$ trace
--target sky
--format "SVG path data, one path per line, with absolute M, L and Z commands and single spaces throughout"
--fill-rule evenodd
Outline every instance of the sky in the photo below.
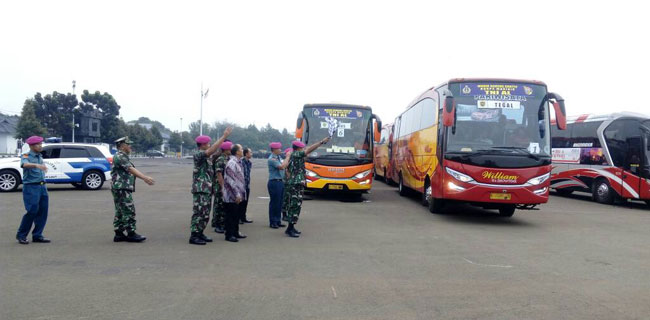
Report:
M 0 3 L 0 113 L 20 113 L 24 100 L 37 93 L 72 92 L 72 79 L 77 82 L 77 93 L 84 89 L 111 93 L 122 107 L 121 116 L 128 121 L 143 116 L 160 121 L 170 129 L 177 130 L 200 118 L 201 86 L 210 91 L 203 102 L 203 121 L 209 123 L 226 120 L 241 124 L 270 125 L 293 131 L 298 113 L 305 103 L 336 102 L 367 105 L 386 123 L 391 122 L 420 93 L 452 78 L 471 77 L 534 79 L 544 81 L 550 90 L 564 96 L 568 115 L 630 111 L 650 114 L 650 106 L 636 98 L 649 87 L 650 62 L 648 6 L 639 1 L 437 1 L 275 1 L 7 1 Z

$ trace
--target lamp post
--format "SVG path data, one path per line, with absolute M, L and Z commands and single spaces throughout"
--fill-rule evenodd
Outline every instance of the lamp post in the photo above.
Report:
M 183 118 L 181 116 L 180 121 L 180 154 L 181 159 L 183 156 L 183 139 L 182 132 L 183 134 L 182 127 L 183 129 L 182 122 Z
M 203 83 L 201 83 L 201 92 L 200 117 L 200 135 L 202 135 L 202 131 L 203 127 L 202 124 L 203 124 L 202 120 L 203 100 L 208 97 L 207 96 L 209 89 L 206 89 L 205 93 L 203 90 Z
M 75 106 L 72 111 L 72 143 L 75 143 L 75 129 L 76 125 L 75 120 L 75 115 L 74 110 L 78 107 L 76 106 Z M 75 95 L 76 82 L 74 79 L 72 82 L 72 87 L 73 95 Z

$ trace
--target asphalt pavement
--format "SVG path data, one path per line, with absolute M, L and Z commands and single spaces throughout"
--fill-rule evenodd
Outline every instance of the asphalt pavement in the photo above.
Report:
M 206 230 L 216 241 L 205 246 L 188 245 L 192 200 L 190 192 L 192 165 L 189 159 L 136 159 L 136 166 L 158 182 L 152 187 L 138 180 L 135 196 L 138 232 L 148 237 L 146 243 L 112 243 L 113 202 L 108 184 L 98 191 L 75 190 L 71 185 L 50 185 L 50 215 L 44 234 L 53 243 L 20 245 L 13 239 L 24 210 L 20 191 L 0 195 L 0 319 L 403 319 L 650 319 L 650 211 L 641 202 L 610 206 L 590 202 L 587 196 L 553 197 L 537 211 L 519 211 L 511 218 L 500 218 L 495 211 L 455 205 L 445 214 L 433 215 L 413 197 L 400 197 L 396 189 L 376 180 L 371 193 L 361 199 L 333 196 L 315 196 L 305 202 L 298 227 L 303 233 L 299 239 L 287 238 L 281 229 L 268 228 L 267 168 L 264 160 L 255 160 L 248 214 L 255 222 L 241 227 L 249 237 L 236 244 L 223 241 L 223 236 Z

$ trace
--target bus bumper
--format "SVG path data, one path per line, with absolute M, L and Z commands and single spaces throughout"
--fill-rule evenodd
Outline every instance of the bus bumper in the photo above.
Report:
M 307 189 L 313 190 L 324 191 L 358 191 L 362 192 L 367 191 L 371 189 L 372 182 L 372 178 L 370 175 L 368 178 L 360 182 L 358 182 L 351 180 L 346 180 L 332 179 L 322 178 L 315 180 L 307 180 Z
M 521 204 L 540 204 L 548 202 L 549 192 L 549 187 L 548 183 L 536 186 L 487 186 L 468 183 L 463 183 L 456 181 L 447 181 L 444 185 L 444 190 L 443 194 L 445 199 L 465 202 L 480 203 L 505 204 L 510 204 L 514 205 Z

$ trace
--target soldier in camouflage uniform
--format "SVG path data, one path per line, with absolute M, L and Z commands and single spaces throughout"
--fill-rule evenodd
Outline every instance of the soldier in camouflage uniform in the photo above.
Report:
M 111 171 L 111 188 L 115 205 L 114 230 L 115 234 L 114 238 L 114 242 L 120 242 L 124 241 L 133 242 L 141 242 L 147 239 L 136 233 L 135 207 L 133 201 L 132 193 L 135 192 L 135 177 L 140 178 L 151 186 L 155 183 L 154 179 L 143 174 L 135 168 L 129 157 L 132 142 L 128 137 L 123 137 L 115 141 L 118 151 L 113 158 L 113 163 Z M 125 230 L 128 235 L 123 235 Z
M 204 235 L 204 230 L 209 220 L 211 205 L 211 198 L 213 193 L 214 173 L 214 165 L 212 159 L 212 155 L 216 153 L 218 148 L 221 144 L 231 132 L 231 128 L 227 128 L 222 137 L 211 146 L 210 143 L 211 140 L 209 136 L 201 135 L 195 139 L 198 149 L 193 158 L 194 163 L 192 189 L 193 201 L 193 214 L 191 220 L 191 235 L 189 240 L 189 244 L 204 245 L 208 242 L 212 242 L 212 239 Z
M 223 176 L 227 163 L 231 154 L 232 142 L 226 141 L 220 145 L 221 153 L 214 161 L 214 171 L 215 175 L 213 184 L 214 188 L 213 216 L 212 225 L 216 233 L 224 233 L 225 231 L 224 227 L 225 219 L 225 206 L 223 202 L 223 195 L 222 191 L 224 183 Z
M 286 181 L 288 181 L 289 177 L 289 171 L 285 169 L 284 186 L 283 192 L 282 207 L 281 212 L 282 218 L 280 218 L 284 221 L 288 221 L 287 212 L 288 205 L 290 197 L 289 196 L 289 190 Z M 284 150 L 285 158 L 289 158 L 289 154 L 292 150 L 292 148 L 288 148 Z
M 295 225 L 298 221 L 301 209 L 303 195 L 306 183 L 305 178 L 305 159 L 307 155 L 315 150 L 320 146 L 327 143 L 331 138 L 327 137 L 322 140 L 310 146 L 305 149 L 305 144 L 299 141 L 294 141 L 292 145 L 294 151 L 288 155 L 290 157 L 289 164 L 287 169 L 290 175 L 285 185 L 289 192 L 290 197 L 287 209 L 287 213 L 289 224 L 285 232 L 290 237 L 296 238 L 300 236 L 301 232 L 295 229 Z

